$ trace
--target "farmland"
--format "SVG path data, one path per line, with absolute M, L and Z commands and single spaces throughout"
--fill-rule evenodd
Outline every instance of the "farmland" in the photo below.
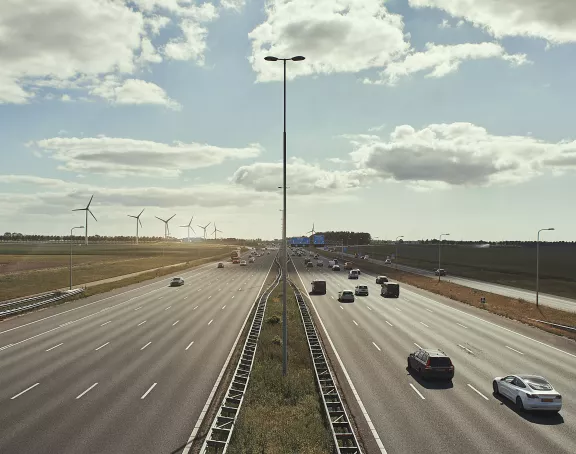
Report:
M 465 245 L 442 245 L 441 254 L 442 259 L 441 264 L 450 274 L 505 285 L 532 290 L 535 288 L 536 246 L 479 248 Z M 555 245 L 540 243 L 540 290 L 545 293 L 572 298 L 576 298 L 576 244 Z M 398 244 L 399 264 L 431 270 L 438 268 L 438 245 L 430 245 Z M 373 246 L 360 246 L 359 252 L 369 254 L 372 258 L 384 260 L 388 256 L 394 254 L 396 249 L 394 245 L 377 245 Z M 351 247 L 348 252 L 356 252 L 356 247 Z
M 174 264 L 188 262 L 209 257 L 221 256 L 231 250 L 232 246 L 207 244 L 165 243 L 139 245 L 129 244 L 91 244 L 87 246 L 80 244 L 73 244 L 73 284 L 78 285 Z M 13 244 L 0 244 L 0 301 L 67 287 L 69 283 L 69 244 L 55 243 L 27 243 Z

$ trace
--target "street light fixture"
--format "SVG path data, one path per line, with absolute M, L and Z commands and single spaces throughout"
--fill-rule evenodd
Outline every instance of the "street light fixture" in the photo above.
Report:
M 287 267 L 286 263 L 287 259 L 286 228 L 286 219 L 287 215 L 286 206 L 286 156 L 286 63 L 288 60 L 295 61 L 301 61 L 306 58 L 302 56 L 295 56 L 291 58 L 279 58 L 272 56 L 267 56 L 263 59 L 270 62 L 283 61 L 283 183 L 282 187 L 283 191 L 283 209 L 282 232 L 282 249 L 283 253 L 282 266 L 283 277 L 282 282 L 282 293 L 283 309 L 282 320 L 283 356 L 282 373 L 285 377 L 287 373 Z
M 537 239 L 537 253 L 536 274 L 536 305 L 538 308 L 539 304 L 539 244 L 540 232 L 543 231 L 552 231 L 556 229 L 554 228 L 546 228 L 538 230 Z
M 73 230 L 78 229 L 84 229 L 84 226 L 80 226 L 76 227 L 73 227 L 70 231 L 70 246 L 69 267 L 69 285 L 71 291 L 72 289 L 72 252 L 73 234 Z
M 438 280 L 440 283 L 441 277 L 441 271 L 440 273 L 441 265 L 441 248 L 442 236 L 448 236 L 451 234 L 449 233 L 443 233 L 445 234 L 440 234 L 439 242 L 438 259 Z
M 395 268 L 397 271 L 398 259 L 398 239 L 402 238 L 405 236 L 401 235 L 397 237 L 396 236 L 395 242 L 396 250 L 394 264 L 395 262 Z

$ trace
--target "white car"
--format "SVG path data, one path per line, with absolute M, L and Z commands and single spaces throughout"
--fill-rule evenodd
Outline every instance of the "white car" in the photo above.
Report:
M 240 262 L 240 266 L 247 266 L 247 262 L 245 260 L 241 260 Z
M 519 411 L 528 410 L 541 410 L 555 412 L 559 412 L 562 407 L 562 397 L 546 379 L 540 376 L 534 375 L 511 375 L 503 377 L 496 377 L 493 381 L 493 390 L 496 395 L 501 395 L 515 402 L 516 406 Z
M 391 264 L 391 260 L 390 259 L 386 259 L 384 262 L 385 265 L 387 265 Z
M 250 263 L 254 263 L 255 262 L 255 258 L 254 257 L 250 257 L 249 260 Z

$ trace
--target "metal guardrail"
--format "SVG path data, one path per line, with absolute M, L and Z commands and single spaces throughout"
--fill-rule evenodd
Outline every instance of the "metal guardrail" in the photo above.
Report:
M 576 327 L 574 327 L 558 324 L 541 320 L 535 319 L 530 318 L 529 320 L 536 321 L 545 324 L 553 326 L 558 328 L 572 331 L 576 331 Z
M 27 311 L 39 307 L 59 301 L 64 299 L 84 292 L 84 288 L 63 291 L 52 292 L 32 297 L 15 300 L 5 303 L 0 304 L 0 319 L 4 317 Z M 14 307 L 11 309 L 4 309 L 12 307 Z
M 232 380 L 215 419 L 210 428 L 200 451 L 201 454 L 223 454 L 227 452 L 235 423 L 239 413 L 249 381 L 266 307 L 269 296 L 279 283 L 281 276 L 281 270 L 278 259 L 274 259 L 280 269 L 274 281 L 260 297 L 248 336 L 246 340 Z
M 332 373 L 326 359 L 325 353 L 319 340 L 315 326 L 307 306 L 301 293 L 295 284 L 290 279 L 290 284 L 296 296 L 306 333 L 308 344 L 313 362 L 317 384 L 319 388 L 326 414 L 331 427 L 332 436 L 334 441 L 336 452 L 340 454 L 362 454 L 360 446 L 351 424 L 340 394 L 334 381 Z

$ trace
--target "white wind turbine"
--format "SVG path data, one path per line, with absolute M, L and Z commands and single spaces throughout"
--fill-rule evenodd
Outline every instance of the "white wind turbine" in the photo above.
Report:
M 165 239 L 167 239 L 170 234 L 168 222 L 175 217 L 176 214 L 174 214 L 174 215 L 166 220 L 160 218 L 156 216 L 155 217 L 165 223 Z
M 203 235 L 204 240 L 206 240 L 206 231 L 207 227 L 212 223 L 210 222 L 205 226 L 198 225 L 199 227 L 203 229 L 204 233 L 204 237 Z
M 126 215 L 129 217 L 135 218 L 136 220 L 136 245 L 138 245 L 139 237 L 139 226 L 142 226 L 142 224 L 140 220 L 140 217 L 145 209 L 144 209 L 139 213 L 140 214 L 136 216 L 130 215 Z
M 85 221 L 85 244 L 88 245 L 88 213 L 90 213 L 96 222 L 97 220 L 92 212 L 91 213 L 90 206 L 94 195 L 92 195 L 88 204 L 85 208 L 71 210 L 74 211 L 85 211 L 86 218 Z
M 196 233 L 192 226 L 191 225 L 193 221 L 193 215 L 188 225 L 179 226 L 181 227 L 185 227 L 187 228 L 188 238 L 188 242 L 190 242 L 190 230 L 191 228 L 195 235 Z

